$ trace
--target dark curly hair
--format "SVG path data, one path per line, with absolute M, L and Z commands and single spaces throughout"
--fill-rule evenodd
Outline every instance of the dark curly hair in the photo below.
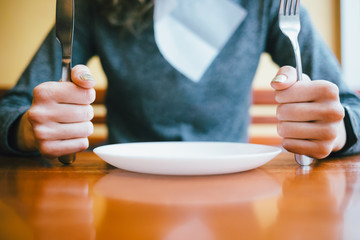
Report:
M 95 0 L 95 4 L 96 3 L 101 15 L 112 25 L 121 27 L 125 32 L 129 32 L 135 35 L 139 34 L 147 27 L 152 23 L 153 18 L 153 14 L 154 0 Z

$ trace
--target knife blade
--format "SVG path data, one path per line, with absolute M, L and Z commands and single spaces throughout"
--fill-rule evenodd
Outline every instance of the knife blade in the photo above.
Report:
M 72 47 L 73 43 L 74 21 L 74 0 L 56 0 L 56 23 L 55 27 L 56 37 L 61 46 L 62 52 L 61 81 L 62 82 L 71 81 L 71 67 Z M 70 154 L 59 157 L 59 161 L 65 164 L 70 164 L 75 161 L 76 157 L 76 153 Z

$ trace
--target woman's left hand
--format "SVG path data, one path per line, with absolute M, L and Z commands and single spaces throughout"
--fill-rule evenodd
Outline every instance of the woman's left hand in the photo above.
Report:
M 283 147 L 290 152 L 301 154 L 320 159 L 327 157 L 332 152 L 339 151 L 344 147 L 346 140 L 346 133 L 343 121 L 344 115 L 344 109 L 339 100 L 339 90 L 337 86 L 329 81 L 321 80 L 311 81 L 307 75 L 303 75 L 303 81 L 297 81 L 296 69 L 292 67 L 286 66 L 281 68 L 271 83 L 271 87 L 275 89 L 275 100 L 279 103 L 276 114 L 279 121 L 277 128 L 278 133 L 283 139 Z

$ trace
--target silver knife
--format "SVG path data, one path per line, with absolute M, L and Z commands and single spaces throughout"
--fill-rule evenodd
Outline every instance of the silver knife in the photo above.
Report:
M 62 73 L 61 82 L 71 81 L 71 65 L 72 49 L 74 26 L 74 0 L 57 0 L 56 3 L 56 26 L 55 24 L 56 37 L 60 44 L 62 49 Z M 70 164 L 75 161 L 76 157 L 76 153 L 59 157 L 59 161 L 65 164 Z

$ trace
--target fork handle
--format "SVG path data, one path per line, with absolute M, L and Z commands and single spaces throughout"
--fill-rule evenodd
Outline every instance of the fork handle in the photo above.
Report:
M 297 41 L 291 41 L 294 49 L 295 57 L 296 64 L 297 76 L 298 81 L 302 81 L 302 64 L 301 59 L 300 48 L 297 39 L 295 40 Z M 310 165 L 313 161 L 313 158 L 309 157 L 305 155 L 297 154 L 295 154 L 295 159 L 298 164 L 302 166 L 306 166 Z
M 297 39 L 294 39 L 290 42 L 292 43 L 295 55 L 296 67 L 297 73 L 297 77 L 298 81 L 301 81 L 302 79 L 302 63 L 301 58 L 300 47 L 298 42 Z

